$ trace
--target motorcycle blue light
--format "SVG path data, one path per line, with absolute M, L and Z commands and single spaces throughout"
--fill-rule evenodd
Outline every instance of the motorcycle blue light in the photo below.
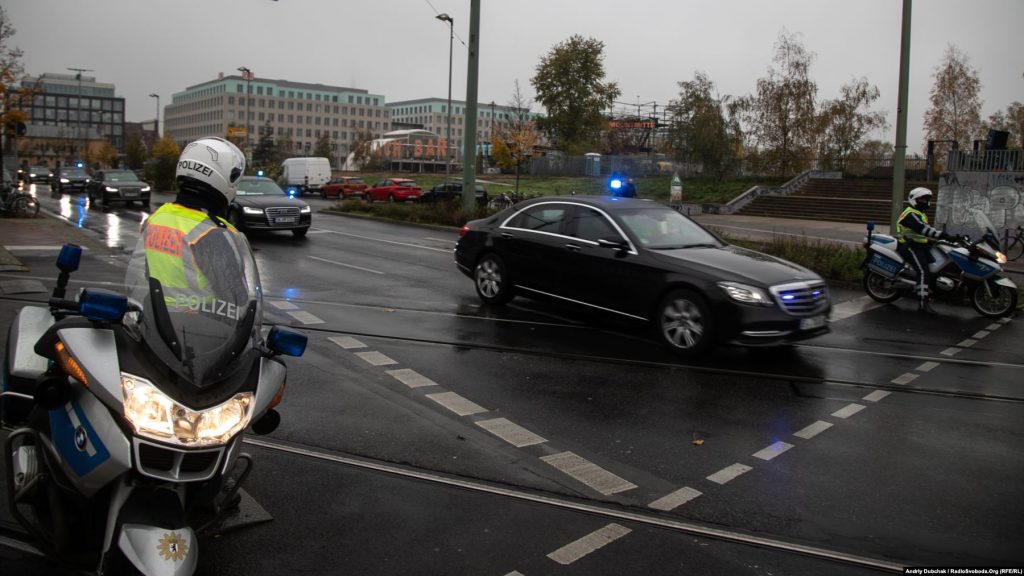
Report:
M 89 320 L 105 322 L 116 322 L 122 319 L 127 309 L 127 297 L 123 295 L 109 290 L 93 288 L 87 288 L 82 291 L 79 300 L 79 312 Z
M 276 353 L 289 356 L 298 357 L 302 355 L 306 347 L 308 338 L 304 333 L 278 326 L 274 326 L 271 330 L 268 337 L 268 345 L 270 349 Z
M 61 249 L 60 253 L 57 260 L 57 268 L 63 272 L 73 272 L 78 269 L 81 257 L 82 250 L 80 246 L 73 244 L 64 244 Z

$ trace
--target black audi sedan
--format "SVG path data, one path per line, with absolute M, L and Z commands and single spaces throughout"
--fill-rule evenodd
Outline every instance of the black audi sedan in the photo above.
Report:
M 91 180 L 89 176 L 83 168 L 75 167 L 62 167 L 58 171 L 54 178 L 53 189 L 60 193 L 65 193 L 84 192 Z
M 504 304 L 516 295 L 554 300 L 650 324 L 659 339 L 680 354 L 692 356 L 725 342 L 754 346 L 792 342 L 827 333 L 831 306 L 826 283 L 816 273 L 788 261 L 727 243 L 692 220 L 665 205 L 648 200 L 599 196 L 539 197 L 515 205 L 484 219 L 471 221 L 462 228 L 455 250 L 457 268 L 474 281 L 478 297 L 487 304 Z
M 86 185 L 86 192 L 92 206 L 98 201 L 104 206 L 120 203 L 127 206 L 137 201 L 144 207 L 149 206 L 151 189 L 148 184 L 140 180 L 133 171 L 121 169 L 109 169 L 94 172 L 91 179 Z
M 311 209 L 308 204 L 287 194 L 271 179 L 261 176 L 242 176 L 236 183 L 236 196 L 229 208 L 228 217 L 232 224 L 242 232 L 257 230 L 290 230 L 294 236 L 300 238 L 306 235 L 311 224 Z

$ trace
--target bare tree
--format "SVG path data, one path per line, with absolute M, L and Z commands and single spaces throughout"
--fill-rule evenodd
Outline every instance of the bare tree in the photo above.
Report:
M 966 146 L 979 134 L 981 125 L 980 114 L 982 103 L 980 99 L 981 84 L 977 71 L 970 65 L 968 56 L 953 45 L 949 45 L 940 64 L 933 73 L 934 83 L 930 93 L 930 108 L 925 112 L 924 125 L 926 140 L 951 140 Z M 950 145 L 946 143 L 936 144 L 935 153 L 939 158 L 943 158 Z
M 518 80 L 514 84 L 514 92 L 508 106 L 514 110 L 507 121 L 500 122 L 496 125 L 491 137 L 491 153 L 497 165 L 506 169 L 518 169 L 532 154 L 538 138 L 537 128 L 530 112 L 530 102 L 521 92 Z
M 819 129 L 818 158 L 823 167 L 830 169 L 846 169 L 848 161 L 872 130 L 887 126 L 884 113 L 870 111 L 871 104 L 879 98 L 879 90 L 874 86 L 869 84 L 865 77 L 851 82 L 841 87 L 841 96 L 836 99 L 823 102 L 819 114 Z

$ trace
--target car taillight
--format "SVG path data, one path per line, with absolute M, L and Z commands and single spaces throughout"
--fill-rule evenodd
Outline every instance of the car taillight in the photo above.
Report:
M 459 230 L 459 234 L 460 238 L 462 237 L 470 231 L 468 224 L 466 224 Z

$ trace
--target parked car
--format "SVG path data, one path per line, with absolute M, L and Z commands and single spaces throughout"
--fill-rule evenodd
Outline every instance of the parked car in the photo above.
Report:
M 438 184 L 422 194 L 420 201 L 425 203 L 441 201 L 461 201 L 461 198 L 463 186 L 463 182 L 450 182 Z M 475 198 L 478 205 L 486 205 L 488 200 L 488 194 L 484 185 L 480 183 L 475 183 Z
M 320 188 L 321 198 L 349 198 L 353 197 L 362 198 L 368 185 L 359 177 L 344 176 L 333 178 Z
M 294 236 L 300 238 L 306 235 L 311 224 L 311 207 L 302 200 L 290 196 L 270 178 L 258 176 L 241 176 L 236 183 L 236 196 L 229 207 L 228 218 L 237 229 L 244 232 L 259 230 L 291 230 Z
M 50 184 L 53 174 L 52 170 L 46 166 L 38 165 L 36 166 L 30 166 L 27 173 L 27 182 L 30 183 L 42 182 L 48 184 Z
M 142 206 L 149 206 L 151 189 L 148 184 L 140 180 L 133 171 L 121 169 L 112 169 L 108 170 L 100 170 L 93 173 L 91 180 L 86 187 L 86 192 L 92 206 L 98 201 L 104 206 L 120 203 L 129 206 L 134 202 L 140 202 Z
M 480 300 L 490 304 L 503 304 L 516 295 L 549 299 L 650 324 L 659 340 L 683 355 L 697 355 L 723 342 L 756 345 L 791 342 L 827 333 L 831 305 L 825 281 L 814 272 L 785 260 L 729 244 L 670 207 L 648 200 L 601 196 L 570 196 L 529 199 L 487 218 L 469 222 L 461 229 L 455 252 L 457 268 L 473 280 Z
M 423 193 L 421 189 L 412 179 L 394 178 L 390 178 L 378 182 L 364 191 L 364 199 L 371 201 L 384 201 L 395 202 L 418 201 Z
M 52 186 L 54 190 L 61 193 L 68 192 L 85 192 L 88 185 L 91 179 L 84 169 L 76 167 L 62 167 L 58 171 L 53 180 Z

